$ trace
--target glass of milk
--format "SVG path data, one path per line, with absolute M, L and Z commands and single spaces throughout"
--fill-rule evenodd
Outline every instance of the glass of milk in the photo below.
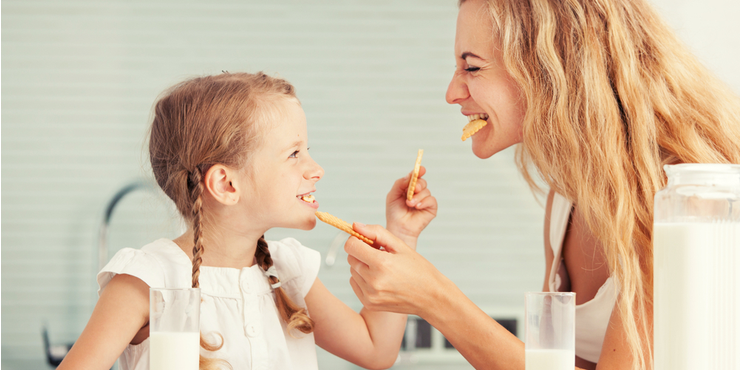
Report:
M 149 338 L 150 370 L 198 370 L 199 366 L 200 338 L 199 324 L 200 312 L 200 289 L 196 288 L 176 289 L 150 288 L 150 334 Z
M 724 164 L 681 164 L 664 166 L 667 177 L 667 186 L 655 195 L 652 241 L 653 245 L 654 279 L 654 349 L 656 370 L 711 369 L 740 369 L 740 254 L 740 165 Z
M 527 292 L 525 296 L 525 370 L 572 370 L 575 366 L 575 293 L 569 292 Z

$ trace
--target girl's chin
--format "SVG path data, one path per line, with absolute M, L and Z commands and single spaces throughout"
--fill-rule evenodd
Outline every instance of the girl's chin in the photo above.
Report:
M 312 219 L 308 220 L 297 227 L 296 228 L 296 229 L 303 230 L 311 230 L 316 227 L 317 222 L 315 217 L 312 217 Z

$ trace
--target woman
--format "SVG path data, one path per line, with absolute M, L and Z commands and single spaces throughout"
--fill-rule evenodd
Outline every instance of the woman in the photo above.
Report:
M 644 0 L 467 0 L 460 3 L 455 44 L 456 69 L 447 92 L 447 103 L 460 105 L 465 116 L 483 114 L 487 124 L 473 136 L 472 153 L 484 159 L 518 142 L 517 164 L 532 188 L 539 191 L 533 170 L 549 185 L 545 227 L 546 270 L 544 291 L 575 291 L 577 299 L 576 367 L 587 369 L 652 369 L 652 208 L 654 195 L 665 183 L 662 165 L 686 162 L 740 163 L 740 100 L 696 61 Z M 374 250 L 352 238 L 345 245 L 352 271 L 351 285 L 366 308 L 419 315 L 434 326 L 477 368 L 524 369 L 524 344 L 475 306 L 455 285 L 412 249 L 394 235 L 379 226 L 355 225 L 357 231 L 377 240 L 389 253 Z M 399 192 L 408 181 L 398 180 L 388 196 L 388 213 L 394 212 Z

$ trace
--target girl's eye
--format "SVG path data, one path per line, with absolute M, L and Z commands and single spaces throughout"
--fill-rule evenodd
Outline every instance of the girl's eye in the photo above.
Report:
M 297 156 L 299 152 L 298 150 L 295 151 L 288 157 L 293 158 L 297 158 Z
M 464 69 L 467 72 L 475 72 L 479 70 L 481 68 L 477 67 L 470 66 Z

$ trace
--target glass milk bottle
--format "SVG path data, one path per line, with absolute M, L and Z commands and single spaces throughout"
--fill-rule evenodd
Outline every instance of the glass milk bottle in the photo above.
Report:
M 681 164 L 664 166 L 668 179 L 667 186 L 655 195 L 653 235 L 654 261 L 654 348 L 656 370 L 707 369 L 740 369 L 740 274 L 737 270 L 740 266 L 740 165 L 710 164 Z

